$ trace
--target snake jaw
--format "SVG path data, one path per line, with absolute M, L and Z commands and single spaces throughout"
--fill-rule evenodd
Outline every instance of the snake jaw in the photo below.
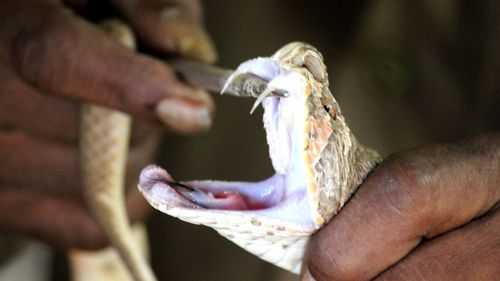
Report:
M 238 192 L 212 192 L 197 188 L 192 187 L 186 184 L 174 181 L 165 170 L 155 165 L 150 165 L 141 171 L 139 189 L 152 204 L 159 209 L 170 208 L 174 207 L 179 208 L 202 209 L 206 208 L 230 210 L 244 210 L 248 209 L 246 202 Z
M 144 169 L 140 178 L 139 188 L 148 202 L 158 210 L 192 223 L 210 226 L 242 247 L 264 259 L 296 273 L 300 270 L 301 256 L 308 238 L 318 227 L 311 218 L 307 187 L 305 162 L 303 155 L 304 124 L 305 120 L 304 111 L 305 97 L 303 93 L 307 84 L 301 74 L 282 68 L 277 60 L 272 58 L 257 58 L 241 64 L 228 80 L 224 90 L 243 81 L 251 81 L 252 77 L 269 82 L 266 89 L 257 98 L 252 111 L 261 103 L 264 109 L 263 117 L 270 157 L 276 174 L 265 181 L 252 183 L 238 182 L 204 181 L 183 182 L 181 186 L 176 185 L 167 172 L 157 166 L 150 166 Z M 231 220 L 242 229 L 253 229 L 241 232 L 237 227 L 227 227 Z M 252 241 L 243 244 L 242 241 Z M 243 88 L 240 84 L 235 87 Z
M 348 127 L 337 103 L 328 89 L 328 76 L 320 54 L 314 47 L 304 43 L 295 42 L 285 46 L 269 58 L 258 58 L 242 63 L 225 84 L 225 89 L 234 86 L 238 89 L 245 89 L 246 81 L 268 81 L 267 88 L 260 96 L 253 92 L 244 90 L 237 92 L 239 96 L 251 96 L 257 98 L 252 111 L 261 103 L 264 109 L 263 119 L 271 160 L 276 173 L 268 179 L 257 183 L 211 181 L 196 181 L 184 183 L 180 186 L 173 181 L 165 170 L 154 166 L 147 167 L 142 173 L 139 188 L 148 202 L 160 211 L 192 223 L 210 226 L 226 237 L 255 255 L 278 266 L 298 274 L 308 237 L 329 220 L 343 205 L 369 172 L 381 158 L 376 152 L 358 144 Z
M 317 229 L 311 222 L 309 216 L 297 216 L 297 214 L 307 214 L 308 208 L 307 197 L 304 190 L 284 195 L 285 177 L 277 174 L 266 180 L 255 183 L 208 181 L 196 181 L 182 183 L 203 194 L 202 197 L 214 195 L 213 202 L 203 199 L 197 202 L 192 202 L 194 194 L 183 194 L 174 185 L 169 184 L 173 181 L 166 171 L 154 165 L 150 165 L 143 170 L 140 178 L 139 189 L 149 203 L 160 211 L 188 222 L 195 224 L 202 224 L 213 228 L 222 235 L 260 258 L 298 274 L 300 270 L 302 254 L 305 248 L 308 236 Z M 239 194 L 229 199 L 225 198 L 214 198 L 221 193 L 232 195 Z M 244 207 L 236 206 L 244 201 Z
M 276 171 L 275 175 L 264 181 L 252 183 L 238 182 L 204 181 L 183 182 L 180 186 L 174 182 L 167 172 L 156 166 L 148 166 L 141 174 L 139 188 L 148 202 L 158 210 L 192 223 L 210 226 L 245 249 L 270 262 L 296 273 L 300 271 L 301 257 L 308 238 L 318 227 L 311 218 L 306 179 L 306 169 L 304 165 L 303 150 L 304 126 L 305 118 L 302 108 L 304 103 L 303 90 L 306 85 L 299 74 L 284 71 L 280 73 L 269 82 L 267 92 L 263 93 L 256 103 L 261 102 L 264 109 L 263 119 L 272 163 Z M 287 93 L 287 97 L 269 94 L 273 92 Z M 295 92 L 293 88 L 301 90 Z
M 185 208 L 191 208 L 196 209 L 202 207 L 188 200 L 182 195 L 182 193 L 173 188 L 165 188 L 172 179 L 170 175 L 163 169 L 155 165 L 150 165 L 141 171 L 139 182 L 140 180 L 139 190 L 145 195 L 146 199 L 151 198 L 156 198 L 152 200 L 147 201 L 156 208 L 160 210 L 165 208 L 169 205 L 173 205 Z
M 276 175 L 266 180 L 259 182 L 242 182 L 204 181 L 175 182 L 165 170 L 155 165 L 150 165 L 141 171 L 139 189 L 150 203 L 159 209 L 182 208 L 204 209 L 204 211 L 228 211 L 230 212 L 239 211 L 243 212 L 260 211 L 273 208 L 279 205 L 283 205 L 288 204 L 285 192 L 286 186 L 286 180 L 283 175 Z

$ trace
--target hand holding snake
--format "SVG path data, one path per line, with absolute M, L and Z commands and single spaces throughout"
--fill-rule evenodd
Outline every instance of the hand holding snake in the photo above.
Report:
M 181 108 L 180 114 L 163 110 L 163 120 L 173 131 L 188 132 L 205 128 L 210 100 L 205 95 L 177 81 L 170 69 L 145 56 L 130 53 L 112 42 L 102 33 L 58 4 L 33 1 L 3 1 L 0 11 L 2 22 L 0 33 L 2 59 L 0 63 L 0 160 L 1 207 L 0 222 L 2 229 L 32 235 L 57 246 L 91 248 L 102 246 L 105 240 L 80 200 L 76 147 L 77 103 L 55 97 L 60 96 L 97 103 L 124 111 L 144 120 L 156 120 L 151 106 L 169 96 L 171 101 L 163 103 L 163 108 Z M 498 277 L 498 238 L 499 137 L 492 135 L 459 144 L 427 147 L 399 153 L 390 157 L 368 177 L 362 187 L 333 220 L 312 237 L 305 255 L 304 280 L 324 280 L 369 279 L 381 274 L 380 279 L 422 278 L 431 279 L 453 276 L 485 279 Z M 204 60 L 212 60 L 213 52 L 196 49 L 204 44 L 189 45 L 181 40 L 182 35 L 199 29 L 184 17 L 164 25 L 168 40 L 157 37 L 152 27 L 160 21 L 177 17 L 180 12 L 192 11 L 187 17 L 199 21 L 199 7 L 189 4 L 174 12 L 160 15 L 147 5 L 137 6 L 115 3 L 136 30 L 143 41 L 153 49 L 178 53 Z M 136 170 L 148 160 L 150 153 L 147 133 L 135 136 L 129 166 L 131 170 Z M 129 197 L 131 216 L 137 219 L 143 217 L 145 208 L 137 205 L 140 201 L 132 191 Z M 10 14 L 27 20 L 17 22 Z M 204 36 L 202 32 L 194 31 L 195 36 Z M 132 171 L 131 183 L 136 180 Z
M 302 281 L 353 280 L 496 280 L 500 277 L 499 263 L 500 251 L 500 134 L 483 135 L 460 143 L 427 145 L 396 153 L 390 156 L 367 178 L 358 191 L 334 219 L 311 238 L 304 260 Z
M 302 43 L 290 43 L 270 57 L 252 59 L 240 65 L 227 83 L 227 87 L 253 77 L 268 81 L 267 88 L 257 96 L 252 112 L 261 102 L 264 108 L 264 121 L 271 160 L 277 174 L 261 182 L 194 181 L 178 183 L 164 170 L 150 165 L 141 174 L 140 189 L 152 206 L 163 212 L 189 222 L 211 226 L 222 235 L 263 259 L 297 274 L 301 269 L 301 261 L 304 257 L 303 280 L 369 280 L 379 276 L 380 280 L 437 279 L 495 280 L 500 274 L 498 266 L 499 219 L 498 204 L 500 196 L 500 138 L 498 134 L 489 135 L 458 144 L 434 145 L 401 152 L 391 156 L 369 174 L 381 159 L 377 153 L 360 145 L 350 131 L 339 107 L 328 88 L 328 76 L 320 54 L 312 46 Z M 349 197 L 368 174 L 360 191 L 348 202 Z M 333 217 L 332 221 L 314 235 L 315 230 L 323 226 Z M 312 234 L 311 240 L 304 255 L 307 241 Z
M 139 169 L 151 159 L 154 149 L 156 131 L 144 122 L 160 123 L 155 111 L 155 105 L 162 100 L 161 121 L 173 132 L 186 133 L 204 130 L 210 125 L 211 99 L 205 92 L 193 88 L 179 81 L 168 65 L 143 54 L 134 53 L 119 45 L 92 23 L 76 14 L 86 14 L 87 1 L 68 1 L 64 4 L 56 1 L 3 1 L 0 5 L 0 215 L 1 230 L 38 238 L 54 246 L 65 248 L 95 249 L 105 245 L 107 240 L 83 203 L 78 164 L 78 129 L 79 101 L 91 102 L 126 112 L 141 121 L 132 137 L 129 161 L 127 165 L 127 203 L 131 220 L 143 219 L 148 210 L 135 188 Z M 175 2 L 162 1 L 160 9 L 150 1 L 141 1 L 141 5 L 133 8 L 130 1 L 114 1 L 113 5 L 129 21 L 144 44 L 162 53 L 174 53 L 205 61 L 213 60 L 215 56 L 211 43 L 200 24 L 201 20 L 200 8 L 196 1 Z M 157 32 L 151 34 L 152 26 Z

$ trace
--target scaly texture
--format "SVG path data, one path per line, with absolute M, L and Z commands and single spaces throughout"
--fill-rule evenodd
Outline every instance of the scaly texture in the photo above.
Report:
M 328 78 L 322 55 L 313 47 L 305 43 L 295 42 L 283 47 L 270 57 L 252 59 L 240 65 L 230 78 L 225 88 L 231 87 L 233 83 L 241 83 L 242 78 L 255 76 L 268 82 L 267 87 L 257 98 L 252 111 L 261 103 L 264 109 L 263 118 L 271 160 L 276 174 L 269 179 L 256 183 L 205 181 L 186 182 L 181 184 L 174 182 L 166 171 L 156 166 L 150 166 L 144 169 L 141 175 L 139 188 L 150 204 L 160 211 L 194 224 L 202 224 L 213 228 L 219 233 L 250 252 L 269 262 L 295 273 L 299 273 L 305 248 L 310 235 L 331 219 L 342 207 L 368 174 L 382 159 L 378 153 L 359 144 L 348 127 L 339 105 L 330 92 Z
M 91 104 L 83 104 L 81 110 L 80 146 L 81 158 L 81 173 L 86 200 L 89 207 L 107 235 L 111 243 L 115 247 L 135 281 L 152 281 L 156 279 L 145 257 L 144 246 L 136 238 L 146 239 L 144 235 L 134 236 L 131 229 L 126 211 L 124 188 L 125 171 L 131 126 L 131 118 L 127 114 L 100 106 Z M 108 21 L 103 24 L 103 28 L 118 42 L 132 49 L 135 45 L 133 36 L 127 27 L 117 21 Z M 123 276 L 127 273 L 113 273 L 111 268 L 122 269 L 119 265 L 107 267 L 109 272 L 108 276 Z M 76 261 L 88 261 L 87 254 L 75 257 Z M 111 260 L 104 255 L 105 260 L 117 261 L 111 253 Z

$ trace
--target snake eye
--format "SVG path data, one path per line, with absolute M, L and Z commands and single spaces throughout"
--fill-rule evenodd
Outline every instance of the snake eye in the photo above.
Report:
M 329 114 L 332 119 L 336 120 L 336 114 L 337 114 L 335 109 L 331 101 L 325 98 L 322 98 L 321 101 L 323 107 L 325 111 Z

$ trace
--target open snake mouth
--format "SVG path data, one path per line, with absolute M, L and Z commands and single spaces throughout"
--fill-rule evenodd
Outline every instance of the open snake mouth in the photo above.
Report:
M 140 178 L 139 188 L 145 197 L 153 206 L 162 211 L 174 208 L 196 209 L 202 212 L 216 211 L 221 212 L 243 212 L 263 216 L 269 216 L 277 219 L 309 224 L 311 223 L 308 200 L 303 152 L 304 128 L 304 99 L 299 78 L 296 73 L 281 73 L 269 81 L 267 92 L 257 99 L 256 104 L 261 103 L 264 109 L 263 121 L 269 147 L 270 157 L 276 173 L 268 179 L 258 182 L 249 182 L 201 181 L 177 182 L 162 168 L 152 165 L 145 168 L 142 172 Z M 286 94 L 270 95 L 271 90 Z
M 276 195 L 278 188 L 282 186 L 279 181 L 279 177 L 272 177 L 265 181 L 255 183 L 239 182 L 205 181 L 175 182 L 165 170 L 155 165 L 152 165 L 145 168 L 141 174 L 140 181 L 140 190 L 157 203 L 176 207 L 201 209 L 224 210 L 236 210 L 240 211 L 259 210 L 269 208 L 276 204 L 279 200 Z
M 252 59 L 240 65 L 232 76 L 247 73 L 269 82 L 266 91 L 257 98 L 255 105 L 261 103 L 264 109 L 263 119 L 271 159 L 275 174 L 262 182 L 195 181 L 179 183 L 174 181 L 166 171 L 156 166 L 150 166 L 144 169 L 141 175 L 139 188 L 151 205 L 163 212 L 188 222 L 210 226 L 219 233 L 260 258 L 297 274 L 301 271 L 302 258 L 309 236 L 330 219 L 343 205 L 381 158 L 375 151 L 359 145 L 347 126 L 335 100 L 328 89 L 328 78 L 321 54 L 313 47 L 305 43 L 293 42 L 281 48 L 272 57 Z M 231 78 L 225 87 L 246 85 L 239 83 L 231 84 Z

